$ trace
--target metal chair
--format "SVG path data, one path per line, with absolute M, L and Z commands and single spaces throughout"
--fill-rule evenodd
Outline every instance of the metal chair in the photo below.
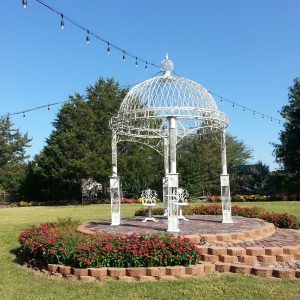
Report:
M 157 221 L 152 215 L 152 207 L 156 206 L 156 202 L 157 194 L 155 190 L 147 189 L 142 191 L 141 198 L 143 198 L 142 205 L 148 208 L 148 215 L 142 222 L 150 221 L 157 222 Z

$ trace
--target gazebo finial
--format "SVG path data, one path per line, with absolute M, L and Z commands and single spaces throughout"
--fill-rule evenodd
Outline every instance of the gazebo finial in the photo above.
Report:
M 164 77 L 168 77 L 172 75 L 171 74 L 174 68 L 173 63 L 168 57 L 168 53 L 166 51 L 165 56 L 165 57 L 161 62 L 160 68 L 163 73 Z

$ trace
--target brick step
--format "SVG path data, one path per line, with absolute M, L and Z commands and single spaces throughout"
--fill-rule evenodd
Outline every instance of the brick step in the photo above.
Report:
M 300 245 L 294 246 L 272 247 L 248 247 L 244 248 L 240 247 L 229 247 L 213 246 L 209 247 L 196 245 L 201 254 L 201 259 L 205 262 L 209 262 L 213 263 L 215 262 L 238 263 L 236 262 L 244 263 L 252 265 L 258 262 L 264 263 L 287 262 L 296 260 L 300 260 Z
M 199 244 L 200 242 L 211 243 L 218 242 L 216 243 L 238 242 L 242 242 L 251 241 L 257 239 L 261 239 L 269 236 L 275 233 L 276 229 L 274 225 L 270 223 L 264 222 L 262 220 L 262 226 L 256 229 L 244 231 L 235 231 L 228 233 L 206 234 L 200 234 L 184 235 L 184 237 L 189 239 L 192 243 Z

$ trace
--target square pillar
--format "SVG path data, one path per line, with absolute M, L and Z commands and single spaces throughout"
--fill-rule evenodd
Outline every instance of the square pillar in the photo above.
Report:
M 170 232 L 180 232 L 179 226 L 178 213 L 178 173 L 173 173 L 175 174 L 167 174 L 166 178 L 167 180 L 167 187 L 168 195 L 167 193 L 168 205 L 168 227 L 167 231 Z
M 222 208 L 222 213 L 223 219 L 222 223 L 233 223 L 231 213 L 231 202 L 230 193 L 229 176 L 228 174 L 224 175 L 222 174 L 220 177 L 221 186 L 221 190 Z
M 116 226 L 116 225 L 120 225 L 121 221 L 121 214 L 120 210 L 121 198 L 122 197 L 120 187 L 120 180 L 118 176 L 111 176 L 110 179 L 110 186 L 111 206 L 111 225 Z

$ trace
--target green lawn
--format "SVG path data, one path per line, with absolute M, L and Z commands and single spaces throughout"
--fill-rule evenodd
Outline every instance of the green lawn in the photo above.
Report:
M 63 280 L 49 279 L 14 263 L 14 256 L 10 251 L 18 247 L 17 239 L 18 233 L 34 223 L 55 220 L 59 217 L 70 217 L 83 221 L 109 218 L 110 209 L 109 205 L 92 205 L 86 206 L 43 207 L 13 208 L 0 209 L 0 299 L 121 299 L 242 299 L 300 299 L 300 280 L 285 280 L 267 279 L 231 274 L 213 274 L 200 278 L 180 280 L 169 282 L 129 283 L 112 282 L 103 284 L 95 283 L 68 282 Z M 277 203 L 242 203 L 242 205 L 256 205 L 265 207 L 269 210 L 293 213 L 300 216 L 300 203 L 287 202 Z M 136 205 L 123 205 L 122 210 L 123 216 L 132 215 L 135 210 L 142 206 Z

